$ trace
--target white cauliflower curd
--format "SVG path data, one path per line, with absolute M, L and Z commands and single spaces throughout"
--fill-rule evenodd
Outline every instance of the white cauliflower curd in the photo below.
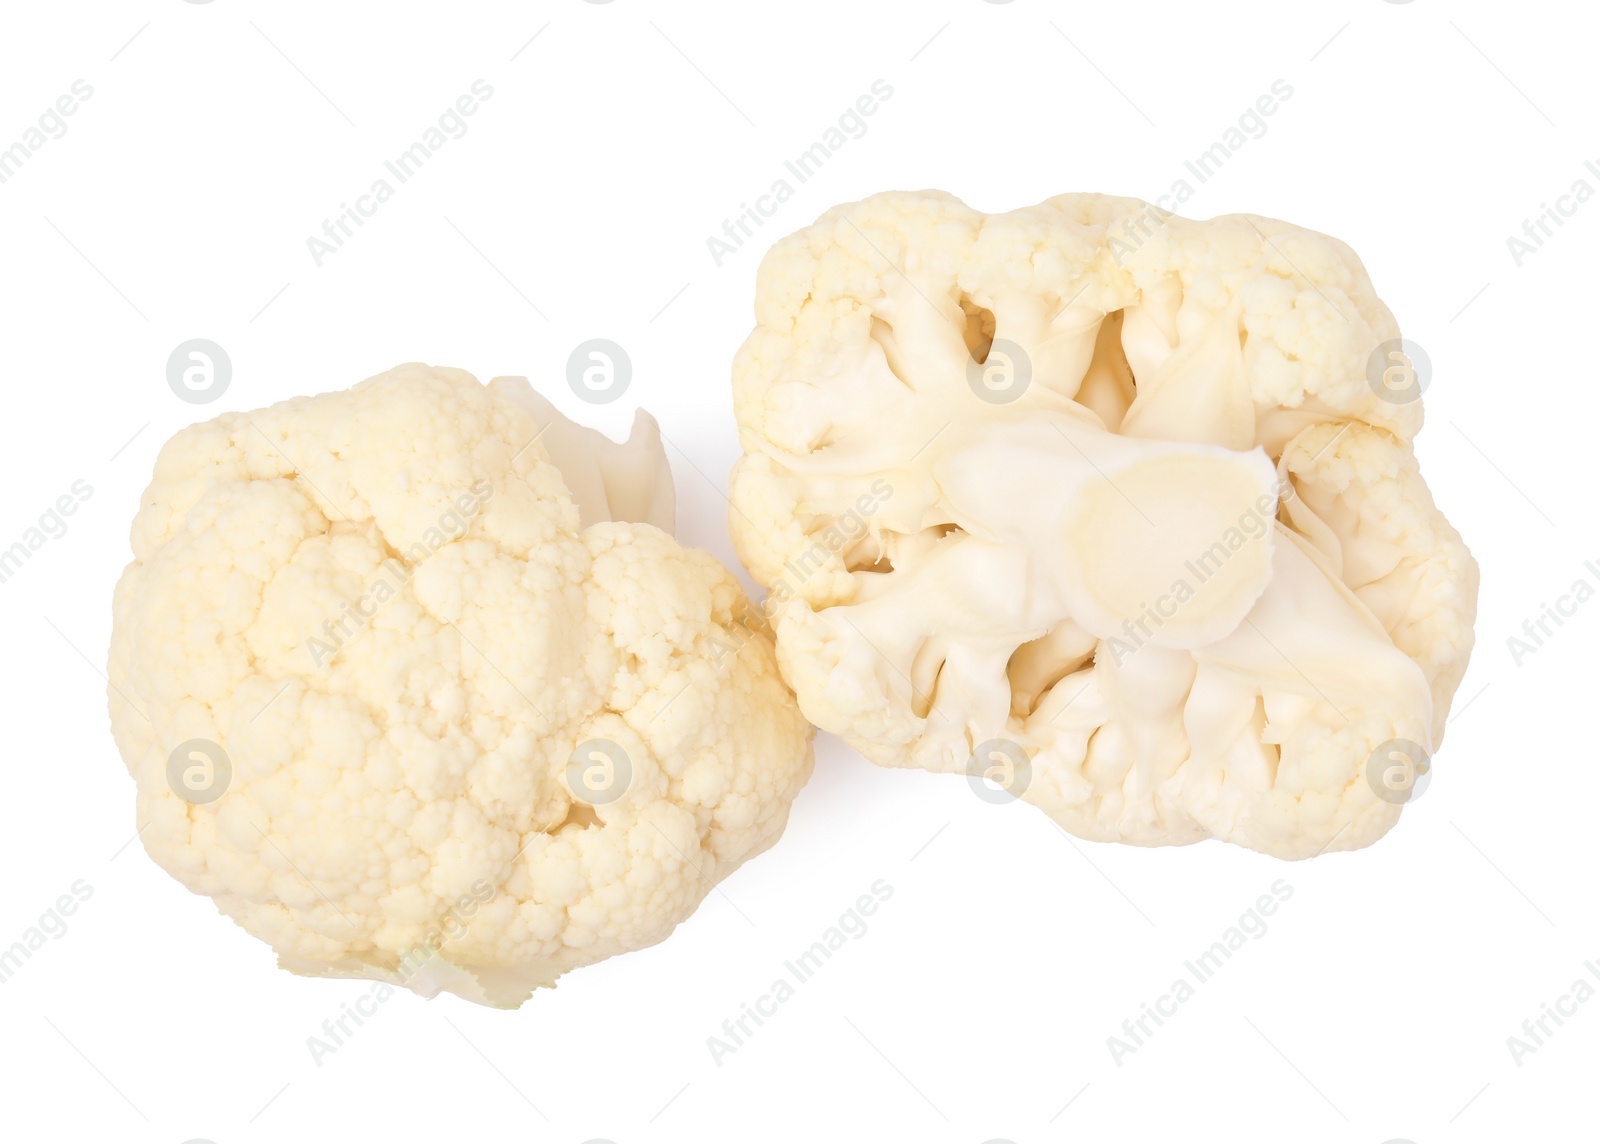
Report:
M 884 194 L 835 209 L 770 250 L 759 271 L 755 329 L 737 355 L 732 382 L 745 455 L 733 473 L 731 527 L 742 560 L 767 588 L 780 665 L 807 716 L 883 765 L 988 776 L 1081 837 L 1156 846 L 1216 837 L 1288 859 L 1371 844 L 1394 823 L 1438 745 L 1472 645 L 1478 568 L 1422 482 L 1411 441 L 1421 425 L 1421 385 L 1395 323 L 1354 254 L 1336 239 L 1253 215 L 1192 222 L 1136 200 L 1081 194 L 988 216 L 940 192 Z
M 739 625 L 748 605 L 736 581 L 710 556 L 674 541 L 672 481 L 654 421 L 641 414 L 626 445 L 570 423 L 520 378 L 481 383 L 460 371 L 407 364 L 341 392 L 287 401 L 186 428 L 164 446 L 132 527 L 133 559 L 116 587 L 108 691 L 114 737 L 137 786 L 139 837 L 158 864 L 271 947 L 295 973 L 378 978 L 430 996 L 443 988 L 482 1003 L 512 1007 L 565 971 L 663 940 L 728 873 L 775 842 L 812 767 L 811 732 L 780 679 L 769 638 Z

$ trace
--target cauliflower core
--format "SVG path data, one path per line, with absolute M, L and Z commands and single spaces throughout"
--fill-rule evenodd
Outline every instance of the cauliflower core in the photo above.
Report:
M 464 372 L 408 364 L 343 391 L 225 416 L 180 432 L 163 449 L 132 530 L 134 557 L 116 588 L 108 690 L 114 736 L 137 786 L 142 841 L 157 863 L 276 950 L 284 967 L 303 974 L 381 978 L 431 996 L 442 988 L 483 1003 L 512 1007 L 565 971 L 664 939 L 726 874 L 776 841 L 812 765 L 810 732 L 779 677 L 770 640 L 737 624 L 748 605 L 735 580 L 711 557 L 674 541 L 672 481 L 654 422 L 642 413 L 624 446 L 568 422 L 521 378 L 480 383 Z
M 1009 776 L 1009 789 L 1081 837 L 1159 846 L 1216 837 L 1290 859 L 1370 844 L 1394 823 L 1405 798 L 1385 788 L 1392 754 L 1432 754 L 1472 646 L 1478 569 L 1457 534 L 1433 505 L 1410 445 L 1422 412 L 1390 371 L 1370 382 L 1369 363 L 1400 335 L 1355 255 L 1339 241 L 1277 221 L 1240 215 L 1193 223 L 1136 200 L 1077 194 L 990 217 L 940 193 L 886 194 L 836 209 L 771 249 L 759 272 L 756 327 L 735 360 L 733 392 L 745 451 L 733 475 L 731 525 L 739 552 L 768 595 L 780 663 L 807 716 L 884 765 Z

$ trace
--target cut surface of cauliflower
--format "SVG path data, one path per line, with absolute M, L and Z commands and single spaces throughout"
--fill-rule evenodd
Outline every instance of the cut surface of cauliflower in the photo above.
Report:
M 132 529 L 134 558 L 116 587 L 108 691 L 114 737 L 136 784 L 142 842 L 157 863 L 276 951 L 283 967 L 304 974 L 377 978 L 430 996 L 443 989 L 485 1004 L 512 1007 L 565 971 L 663 940 L 729 872 L 776 841 L 812 765 L 811 734 L 779 676 L 770 639 L 739 626 L 749 606 L 736 580 L 711 557 L 674 540 L 672 479 L 653 419 L 641 413 L 624 445 L 569 422 L 521 378 L 481 384 L 462 371 L 407 364 L 345 390 L 222 416 L 179 432 L 162 450 Z
M 1422 482 L 1411 443 L 1422 417 L 1396 325 L 1351 249 L 1332 238 L 1262 217 L 1186 221 L 1137 200 L 1079 193 L 988 216 L 941 192 L 883 194 L 835 209 L 770 250 L 759 271 L 755 327 L 734 361 L 734 397 L 744 451 L 732 478 L 730 522 L 739 556 L 765 587 L 781 666 L 807 717 L 884 765 L 989 776 L 1081 837 L 1159 846 L 1216 837 L 1288 859 L 1367 845 L 1385 833 L 1428 768 L 1473 642 L 1478 569 Z

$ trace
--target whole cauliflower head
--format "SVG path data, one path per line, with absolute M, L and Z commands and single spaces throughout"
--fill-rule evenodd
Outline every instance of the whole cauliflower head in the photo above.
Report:
M 757 325 L 734 362 L 734 395 L 745 454 L 733 475 L 731 524 L 739 554 L 766 587 L 780 664 L 807 717 L 882 764 L 986 776 L 1081 837 L 1159 846 L 1217 837 L 1288 859 L 1367 845 L 1386 832 L 1428 768 L 1473 641 L 1477 567 L 1423 484 L 1411 442 L 1421 423 L 1420 384 L 1395 325 L 1354 254 L 1339 241 L 1277 221 L 1241 215 L 1194 223 L 1138 200 L 1067 194 L 1030 208 L 987 216 L 940 192 L 885 194 L 835 209 L 769 251 L 758 274 Z
M 626 445 L 570 423 L 520 378 L 482 384 L 462 371 L 407 364 L 344 391 L 288 401 L 186 428 L 163 447 L 131 532 L 134 558 L 116 587 L 108 689 L 114 738 L 137 785 L 139 834 L 153 859 L 276 951 L 283 967 L 305 974 L 378 978 L 431 996 L 442 988 L 483 1003 L 512 1007 L 565 971 L 664 939 L 725 875 L 775 842 L 812 767 L 811 732 L 780 679 L 769 638 L 739 622 L 749 607 L 737 582 L 710 556 L 674 541 L 672 480 L 653 420 L 641 414 Z

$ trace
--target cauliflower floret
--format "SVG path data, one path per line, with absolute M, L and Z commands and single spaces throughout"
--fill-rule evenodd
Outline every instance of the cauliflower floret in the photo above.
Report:
M 737 583 L 714 559 L 674 541 L 671 477 L 654 422 L 642 413 L 625 445 L 568 422 L 521 378 L 481 384 L 465 372 L 407 364 L 342 391 L 221 417 L 178 433 L 162 450 L 132 529 L 134 558 L 116 587 L 108 691 L 115 740 L 136 783 L 142 843 L 161 866 L 277 951 L 283 967 L 306 974 L 381 978 L 431 996 L 442 988 L 483 1003 L 513 1007 L 567 970 L 661 941 L 720 880 L 777 840 L 812 765 L 809 729 L 779 677 L 769 636 L 743 627 L 749 608 Z
M 768 592 L 779 661 L 807 716 L 883 765 L 1011 776 L 1009 789 L 1082 837 L 1160 846 L 1216 837 L 1287 858 L 1368 845 L 1399 817 L 1391 760 L 1417 768 L 1437 746 L 1472 644 L 1478 569 L 1422 483 L 1410 441 L 1421 425 L 1421 404 L 1372 381 L 1368 364 L 1400 334 L 1356 257 L 1343 243 L 1281 222 L 1240 215 L 1193 223 L 1134 200 L 1080 194 L 989 217 L 940 192 L 885 194 L 836 209 L 771 249 L 760 269 L 755 328 L 734 362 L 734 398 L 745 453 L 733 476 L 731 527 L 741 557 Z

